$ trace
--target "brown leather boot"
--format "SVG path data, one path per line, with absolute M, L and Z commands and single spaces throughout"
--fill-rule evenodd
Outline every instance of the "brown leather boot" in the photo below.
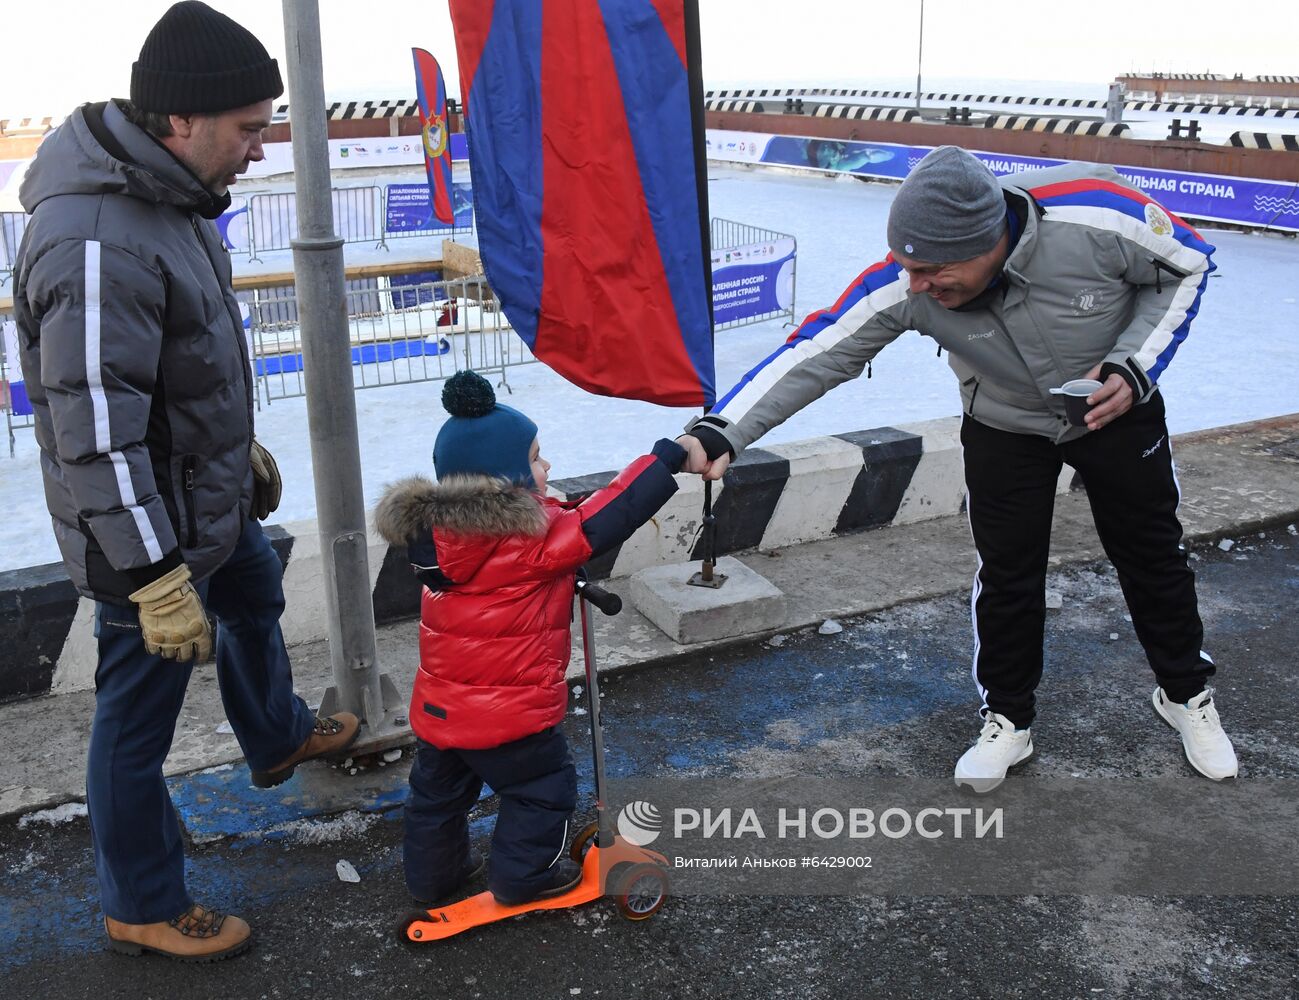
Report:
M 195 903 L 190 909 L 168 921 L 146 924 L 127 924 L 105 916 L 104 921 L 110 949 L 119 954 L 138 956 L 147 951 L 183 962 L 202 963 L 222 960 L 245 951 L 251 943 L 251 932 L 248 924 L 237 916 L 227 915 Z
M 251 776 L 254 786 L 261 788 L 270 788 L 282 783 L 292 776 L 297 765 L 304 761 L 344 750 L 353 743 L 359 733 L 359 721 L 355 715 L 344 711 L 328 717 L 317 717 L 312 733 L 302 745 L 284 761 L 275 767 L 264 771 L 252 770 Z

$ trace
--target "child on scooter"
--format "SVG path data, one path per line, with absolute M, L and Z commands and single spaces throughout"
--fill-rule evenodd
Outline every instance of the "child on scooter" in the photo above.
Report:
M 438 482 L 415 476 L 389 486 L 376 511 L 377 529 L 390 544 L 406 545 L 413 570 L 423 584 L 419 664 L 409 715 L 418 741 L 405 812 L 404 863 L 407 888 L 420 903 L 432 904 L 462 888 L 484 865 L 469 846 L 467 816 L 486 782 L 500 797 L 488 866 L 488 887 L 499 903 L 513 905 L 567 892 L 581 881 L 581 868 L 567 857 L 569 822 L 577 801 L 574 760 L 559 725 L 566 714 L 571 611 L 577 568 L 626 539 L 673 495 L 686 452 L 666 438 L 579 504 L 564 504 L 544 494 L 550 464 L 541 457 L 536 425 L 521 412 L 496 402 L 490 382 L 465 370 L 448 379 L 441 398 L 450 416 L 437 435 L 433 456 Z

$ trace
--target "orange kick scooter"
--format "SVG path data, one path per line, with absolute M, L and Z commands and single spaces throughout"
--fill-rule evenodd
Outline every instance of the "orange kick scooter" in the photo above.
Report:
M 583 868 L 581 883 L 562 895 L 510 906 L 500 904 L 486 891 L 451 904 L 408 913 L 399 926 L 402 939 L 411 944 L 423 944 L 455 936 L 470 929 L 534 911 L 572 908 L 589 903 L 604 895 L 611 895 L 620 914 L 630 920 L 646 920 L 660 909 L 668 896 L 669 883 L 666 857 L 636 845 L 616 833 L 605 802 L 605 776 L 599 692 L 593 626 L 587 603 L 593 604 L 608 616 L 621 612 L 621 598 L 578 577 L 576 588 L 581 618 L 586 679 L 589 695 L 596 796 L 597 820 L 579 832 L 571 844 L 570 857 Z

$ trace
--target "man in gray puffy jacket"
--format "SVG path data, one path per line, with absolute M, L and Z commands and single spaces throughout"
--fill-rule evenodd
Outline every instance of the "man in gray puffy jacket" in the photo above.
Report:
M 247 339 L 231 286 L 231 264 L 212 223 L 230 203 L 229 187 L 262 153 L 260 139 L 282 85 L 277 64 L 248 30 L 202 3 L 188 0 L 171 7 L 149 33 L 131 75 L 131 101 L 83 105 L 43 142 L 19 194 L 31 217 L 19 252 L 14 298 L 22 365 L 34 408 L 47 502 L 65 565 L 80 592 L 96 601 L 96 708 L 88 763 L 87 798 L 108 939 L 113 950 L 207 962 L 241 952 L 251 940 L 247 923 L 194 902 L 185 888 L 183 841 L 161 774 L 192 668 L 212 656 L 214 618 L 216 666 L 225 712 L 259 786 L 285 781 L 300 761 L 342 748 L 354 739 L 359 723 L 350 713 L 319 720 L 293 691 L 291 669 L 278 622 L 284 606 L 281 565 L 258 523 L 277 507 L 281 486 L 274 461 L 253 439 L 253 387 Z
M 1106 167 L 1078 162 L 997 179 L 975 156 L 955 147 L 939 147 L 918 164 L 897 192 L 888 221 L 889 256 L 860 275 L 832 308 L 811 314 L 786 344 L 752 370 L 703 417 L 693 422 L 688 470 L 716 480 L 745 446 L 839 383 L 859 375 L 879 350 L 909 329 L 935 338 L 961 383 L 967 508 L 978 560 L 972 601 L 975 645 L 973 676 L 981 698 L 982 732 L 955 767 L 956 782 L 984 792 L 1002 783 L 1009 768 L 1031 756 L 1036 687 L 1042 674 L 1046 571 L 1055 487 L 1064 462 L 1083 478 L 1103 548 L 1115 566 L 1136 632 L 1158 681 L 1152 697 L 1155 711 L 1181 734 L 1185 755 L 1198 772 L 1216 781 L 1235 776 L 1238 764 L 1206 683 L 1216 667 L 1201 647 L 1203 631 L 1176 510 L 1179 498 L 1158 380 L 1190 328 L 1211 270 L 1213 249 L 1196 232 Z M 1096 379 L 1083 425 L 1070 424 L 1062 398 L 1051 391 L 1074 379 Z

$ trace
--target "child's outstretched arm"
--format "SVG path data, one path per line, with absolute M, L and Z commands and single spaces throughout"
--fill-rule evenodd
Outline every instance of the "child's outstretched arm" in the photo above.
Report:
M 685 448 L 665 438 L 656 443 L 650 454 L 642 456 L 631 463 L 607 486 L 594 492 L 553 520 L 545 536 L 531 557 L 549 573 L 573 571 L 593 557 L 617 546 L 631 536 L 638 527 L 650 519 L 676 491 L 677 485 L 673 477 L 682 467 L 686 458 Z
M 681 471 L 687 456 L 686 450 L 672 440 L 660 439 L 650 453 L 633 461 L 606 487 L 593 493 L 581 501 L 574 511 L 581 519 L 581 527 L 591 548 L 592 558 L 611 549 L 625 541 L 657 512 L 678 489 L 673 475 Z

